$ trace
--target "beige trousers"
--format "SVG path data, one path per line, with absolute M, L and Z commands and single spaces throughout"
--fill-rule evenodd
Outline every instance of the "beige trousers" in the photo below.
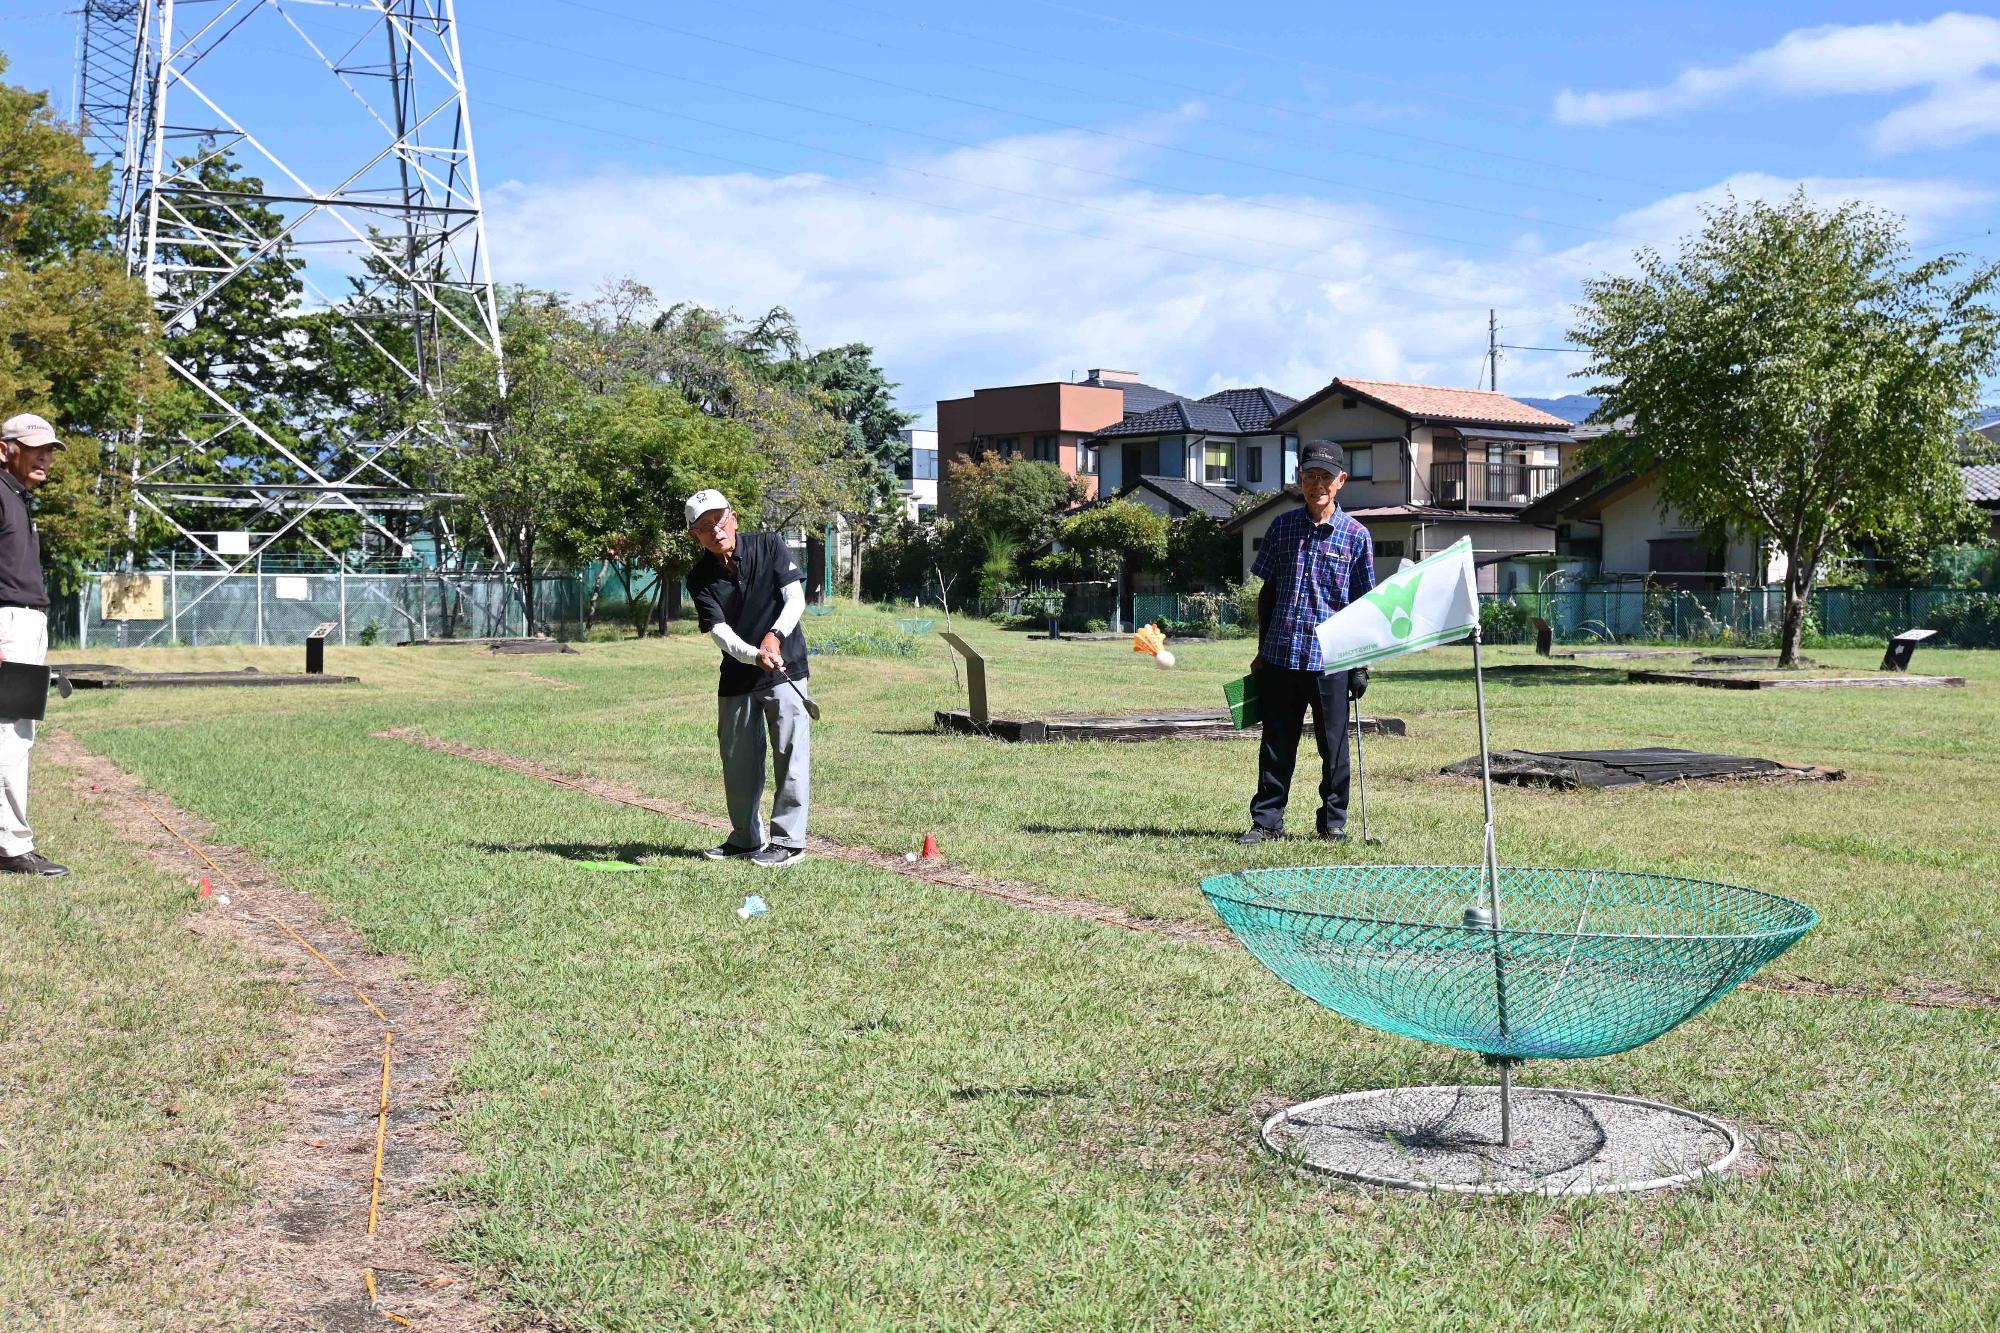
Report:
M 15 856 L 34 850 L 33 835 L 28 822 L 29 757 L 35 741 L 36 722 L 28 719 L 0 719 L 0 855 Z M 44 611 L 9 607 L 0 609 L 0 659 L 36 665 L 47 663 L 47 620 Z

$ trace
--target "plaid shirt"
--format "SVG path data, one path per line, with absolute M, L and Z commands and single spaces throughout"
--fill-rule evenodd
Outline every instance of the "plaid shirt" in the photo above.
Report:
M 1316 526 L 1303 505 L 1272 520 L 1253 563 L 1252 573 L 1275 586 L 1275 610 L 1271 624 L 1262 627 L 1259 654 L 1267 665 L 1300 670 L 1322 670 L 1322 656 L 1314 630 L 1336 612 L 1370 591 L 1375 585 L 1371 540 L 1364 526 L 1337 506 L 1327 523 Z

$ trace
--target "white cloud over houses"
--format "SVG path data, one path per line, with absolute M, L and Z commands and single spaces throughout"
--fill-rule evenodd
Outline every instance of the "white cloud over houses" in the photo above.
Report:
M 1667 197 L 1618 219 L 1609 235 L 1554 249 L 1524 222 L 1511 244 L 1464 250 L 1398 229 L 1411 217 L 1389 208 L 1295 195 L 1182 195 L 1134 186 L 1093 172 L 1128 173 L 1155 149 L 1081 134 L 996 139 L 989 149 L 912 158 L 863 176 L 694 174 L 629 166 L 558 179 L 505 182 L 486 196 L 496 270 L 523 284 L 588 294 L 609 278 L 634 276 L 666 302 L 690 300 L 747 314 L 785 304 L 816 346 L 867 340 L 896 380 L 902 405 L 930 420 L 934 401 L 991 385 L 1065 379 L 1098 366 L 1137 371 L 1149 382 L 1194 395 L 1255 383 L 1303 396 L 1337 373 L 1469 385 L 1479 372 L 1488 306 L 1500 309 L 1507 342 L 1559 345 L 1582 280 L 1627 264 L 1637 244 L 1667 245 L 1699 224 L 1698 205 L 1725 196 L 1782 198 L 1800 182 L 1738 175 L 1700 192 Z M 1805 181 L 1815 198 L 1865 198 L 1910 216 L 1916 239 L 1995 199 L 1992 193 L 1945 180 Z M 1503 364 L 1502 388 L 1527 394 L 1572 392 L 1576 356 L 1520 351 Z M 1443 229 L 1433 212 L 1414 219 L 1416 233 Z
M 1672 114 L 1743 96 L 1799 98 L 1844 95 L 1922 94 L 1874 124 L 1868 134 L 1873 147 L 1888 152 L 1959 145 L 1985 135 L 2000 134 L 2000 16 L 1948 12 L 1926 22 L 1823 26 L 1793 30 L 1768 47 L 1722 65 L 1686 69 L 1669 83 L 1652 87 L 1599 92 L 1563 90 L 1554 101 L 1555 119 L 1566 124 L 1598 126 Z

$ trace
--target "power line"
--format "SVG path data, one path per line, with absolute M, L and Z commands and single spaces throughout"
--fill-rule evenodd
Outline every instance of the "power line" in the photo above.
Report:
M 830 119 L 922 139 L 968 151 L 1020 161 L 1160 191 L 1199 198 L 1213 197 L 1217 192 L 1172 184 L 1057 159 L 1040 157 L 794 101 L 690 76 L 682 73 L 554 43 L 532 36 L 485 26 L 483 33 L 531 45 L 538 51 L 551 51 Z M 1382 223 L 1357 220 L 1322 211 L 1279 205 L 1242 196 L 1229 196 L 1236 205 L 1322 221 L 1334 221 L 1360 228 L 1446 244 L 1516 255 L 1515 247 Z
M 1678 188 L 1569 163 L 1530 157 L 1385 127 L 1378 124 L 1319 112 L 1313 117 L 1368 133 L 1438 148 L 1536 167 L 1542 170 L 1557 170 L 1672 193 Z M 938 32 L 1047 60 L 1079 66 L 1097 74 L 1108 74 L 1157 86 L 1159 76 L 1108 67 L 1059 52 L 1007 41 L 979 33 L 896 14 L 843 0 L 846 9 L 890 19 L 900 25 Z M 1288 116 L 1299 115 L 1293 109 L 1215 89 L 1189 89 L 1204 99 L 1223 100 Z M 854 40 L 876 40 L 855 35 Z M 1009 73 L 1008 78 L 1026 77 Z
M 1147 30 L 1160 34 L 1266 60 L 1274 60 L 1302 66 L 1322 74 L 1326 72 L 1325 63 L 1288 55 L 1282 52 L 1243 46 L 1200 34 L 1048 0 L 1026 0 L 1040 7 L 1115 25 Z M 1425 94 L 1469 103 L 1487 111 L 1498 109 L 1518 115 L 1540 117 L 1545 113 L 1484 96 L 1476 96 L 1425 86 Z M 1340 75 L 1389 85 L 1406 92 L 1410 89 L 1407 81 L 1357 70 L 1342 69 Z
M 1130 220 L 1128 210 L 966 178 L 712 120 L 595 91 L 569 86 L 510 70 L 467 61 L 470 69 L 544 87 L 567 95 L 583 97 L 728 132 L 842 158 L 927 179 L 1108 215 L 1121 220 Z M 1274 239 L 1162 221 L 1157 223 L 1172 230 L 1243 243 L 1275 247 L 1313 256 L 1329 255 L 1329 249 Z M 1338 273 L 1318 273 L 1296 269 L 1278 270 L 1326 280 L 1349 282 L 1369 290 L 1433 300 L 1436 294 L 1371 282 L 1358 283 Z M 1567 299 L 1572 293 L 1536 284 L 1509 280 L 1505 284 L 1510 290 Z M 1368 263 L 1422 273 L 1435 273 L 1435 267 L 1376 258 Z M 747 164 L 760 171 L 776 170 L 768 165 Z M 1239 262 L 1226 257 L 1210 256 L 1222 263 Z M 733 164 L 747 165 L 734 158 L 720 158 Z M 1347 220 L 1326 216 L 1325 222 L 1343 222 Z
M 1596 203 L 1614 203 L 1602 196 L 1540 182 L 1533 183 L 1514 177 L 1439 164 L 1312 139 L 1267 128 L 1205 118 L 1204 126 L 1298 144 L 1323 152 L 1356 157 L 1409 169 L 1429 171 L 1532 190 L 1541 194 L 1559 194 Z M 1162 109 L 1153 104 L 1022 73 L 953 59 L 953 70 L 987 75 L 1017 83 L 1038 86 L 1159 115 Z M 922 57 L 932 54 L 923 49 L 742 5 L 734 0 L 711 0 L 715 3 L 726 3 L 731 12 L 757 15 L 887 51 L 899 51 Z M 1239 102 L 1291 118 L 1298 114 L 1289 108 L 1195 88 L 1182 89 L 1176 84 L 1176 91 L 1192 96 Z M 1010 49 L 1042 54 L 1010 43 L 995 43 Z M 1340 124 L 1352 124 L 1337 117 L 1322 117 Z M 1537 167 L 1545 170 L 1555 164 L 1534 162 Z M 1098 73 L 1121 73 L 1099 69 Z
M 1209 264 L 1218 264 L 1322 281 L 1344 281 L 1338 276 L 1215 255 L 1204 255 L 1155 244 L 1055 226 L 853 184 L 831 178 L 820 179 L 823 186 L 878 199 L 885 199 L 1015 227 L 1022 227 L 1110 245 L 1126 250 L 1143 249 Z M 772 170 L 768 166 L 703 149 L 697 149 L 634 133 L 603 129 L 482 97 L 480 106 L 576 129 L 586 130 L 676 152 L 713 160 L 759 172 Z M 1436 306 L 1408 309 L 1409 314 L 1455 314 L 1466 308 Z M 1400 292 L 1433 300 L 1430 293 Z M 1398 289 L 1370 287 L 1374 291 L 1402 291 Z
M 1586 224 L 1567 222 L 1373 186 L 1365 186 L 1344 180 L 1100 129 L 939 92 L 710 35 L 577 0 L 555 0 L 565 6 L 650 27 L 676 35 L 810 69 L 995 114 L 1011 116 L 1101 138 L 1349 190 L 1526 223 L 1535 227 L 1555 227 L 1617 239 L 1638 239 L 1625 234 Z

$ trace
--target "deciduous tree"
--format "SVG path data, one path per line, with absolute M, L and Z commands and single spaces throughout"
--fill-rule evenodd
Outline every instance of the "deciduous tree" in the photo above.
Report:
M 2000 265 L 1970 266 L 1954 254 L 1914 263 L 1897 219 L 1857 203 L 1822 211 L 1800 192 L 1782 204 L 1732 202 L 1707 212 L 1707 224 L 1672 257 L 1642 250 L 1638 275 L 1590 282 L 1573 339 L 1591 351 L 1591 391 L 1603 398 L 1597 417 L 1618 427 L 1591 446 L 1589 456 L 1618 470 L 1657 471 L 1663 500 L 1695 524 L 1776 546 L 1786 557 L 1781 663 L 1795 663 L 1808 600 L 1826 560 L 1862 537 L 1932 520 L 1960 503 L 1956 450 L 1982 378 L 2000 356 L 2000 315 L 1991 303 Z

